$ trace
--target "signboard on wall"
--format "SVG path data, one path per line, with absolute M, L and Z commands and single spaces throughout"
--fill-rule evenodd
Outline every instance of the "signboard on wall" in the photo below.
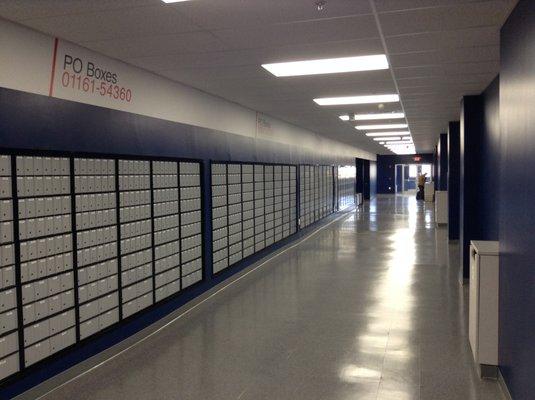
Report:
M 101 56 L 89 50 L 71 43 L 55 38 L 49 92 L 50 96 L 73 101 L 115 109 L 146 114 L 148 107 L 143 103 L 150 100 L 150 92 L 144 91 L 143 82 L 148 78 L 139 76 L 136 70 L 121 62 L 107 57 Z

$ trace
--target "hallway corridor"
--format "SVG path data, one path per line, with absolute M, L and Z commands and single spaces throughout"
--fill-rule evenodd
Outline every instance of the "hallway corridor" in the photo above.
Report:
M 455 249 L 448 249 L 446 228 L 435 228 L 432 206 L 416 202 L 413 197 L 388 195 L 343 216 L 215 295 L 169 326 L 131 349 L 43 397 L 47 400 L 68 399 L 150 399 L 165 400 L 169 399 L 310 400 L 322 399 L 439 400 L 502 399 L 497 382 L 479 380 L 474 371 L 466 333 L 466 301 L 458 282 L 458 262 Z

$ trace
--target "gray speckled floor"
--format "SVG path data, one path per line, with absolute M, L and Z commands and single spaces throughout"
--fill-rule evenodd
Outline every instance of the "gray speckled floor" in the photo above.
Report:
M 407 197 L 384 196 L 339 220 L 309 239 L 222 291 L 164 330 L 98 368 L 47 395 L 44 399 L 100 399 L 104 400 L 135 399 L 276 399 L 441 400 L 502 399 L 497 382 L 479 380 L 474 371 L 466 333 L 466 295 L 457 282 L 458 261 L 456 249 L 448 245 L 446 228 L 434 228 L 432 208 Z

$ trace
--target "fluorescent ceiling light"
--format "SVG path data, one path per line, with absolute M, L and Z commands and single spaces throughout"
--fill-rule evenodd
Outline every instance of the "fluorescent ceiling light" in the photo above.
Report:
M 405 117 L 405 114 L 401 112 L 396 112 L 398 113 L 383 113 L 361 114 L 356 114 L 355 116 L 355 120 L 371 120 L 392 119 L 400 119 Z
M 391 143 L 394 142 L 398 142 L 398 140 L 401 144 L 401 142 L 405 143 L 412 142 L 412 138 L 410 137 L 400 137 L 402 138 L 397 140 L 393 137 L 392 137 L 387 140 L 384 141 Z
M 402 139 L 398 136 L 399 137 L 383 137 L 373 138 L 374 141 L 398 141 Z
M 409 124 L 403 123 L 399 124 L 387 124 L 367 125 L 357 125 L 356 128 L 358 130 L 368 130 L 389 129 L 400 129 L 407 128 Z
M 410 132 L 408 131 L 394 131 L 390 132 L 374 132 L 366 133 L 365 135 L 370 137 L 383 136 L 403 136 L 410 135 Z
M 383 142 L 379 142 L 379 144 L 384 145 L 385 144 L 384 140 Z
M 343 121 L 349 121 L 350 119 L 349 115 L 342 115 L 338 117 Z
M 337 105 L 362 104 L 386 103 L 389 102 L 399 102 L 399 95 L 395 94 L 388 94 L 384 95 L 377 95 L 355 96 L 344 97 L 324 98 L 319 98 L 313 99 L 317 104 L 322 106 Z
M 323 59 L 265 64 L 261 66 L 277 77 L 298 76 L 311 75 L 341 73 L 362 71 L 379 70 L 388 69 L 389 65 L 385 55 L 371 55 L 365 56 Z
M 385 146 L 387 147 L 392 146 L 392 147 L 399 146 L 405 146 L 415 144 L 411 142 L 386 142 Z

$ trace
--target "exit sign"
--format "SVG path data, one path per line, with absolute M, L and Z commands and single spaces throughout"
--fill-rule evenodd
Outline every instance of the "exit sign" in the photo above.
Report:
M 413 156 L 413 160 L 416 162 L 422 161 L 421 160 L 421 156 L 415 156 L 414 158 Z

